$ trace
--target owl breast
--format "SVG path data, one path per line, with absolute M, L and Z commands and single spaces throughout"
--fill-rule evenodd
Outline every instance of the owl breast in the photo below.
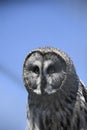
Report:
M 49 97 L 43 98 L 43 97 L 39 99 L 37 96 L 35 101 L 35 102 L 33 102 L 29 100 L 29 104 L 27 112 L 28 118 L 28 128 L 31 128 L 27 130 L 82 130 L 82 128 L 84 128 L 83 130 L 86 130 L 86 116 L 85 118 L 83 114 L 82 116 L 83 111 L 86 111 L 86 108 L 84 102 L 83 102 L 84 106 L 82 110 L 82 107 L 83 105 L 81 106 L 82 103 L 80 101 L 79 94 L 78 96 L 78 100 L 76 100 L 77 96 L 76 98 L 75 95 L 71 94 L 73 96 L 69 97 L 65 97 L 65 95 L 64 93 L 60 91 L 60 95 L 58 96 L 55 94 L 56 95 L 52 97 L 52 94 L 50 98 Z M 62 96 L 62 100 L 60 97 L 61 94 Z M 37 103 L 36 100 L 37 100 L 38 100 Z M 79 100 L 79 105 L 78 103 Z M 73 99 L 73 103 L 72 101 Z
M 28 122 L 30 123 L 29 126 L 31 129 L 29 130 L 74 130 L 70 128 L 72 127 L 71 124 L 72 122 L 71 121 L 72 117 L 73 109 L 74 104 L 70 103 L 70 101 L 69 102 L 69 103 L 65 101 L 67 101 L 71 99 L 62 99 L 61 102 L 57 100 L 53 101 L 54 97 L 52 98 L 51 96 L 50 100 L 49 97 L 47 100 L 43 98 L 44 99 L 39 99 L 41 100 L 40 102 L 38 98 L 38 103 L 35 102 L 35 103 L 31 101 L 29 101 L 29 105 L 27 115 L 28 113 Z M 75 126 L 75 130 L 77 130 L 77 126 Z M 58 96 L 57 98 L 59 98 Z M 52 99 L 51 101 L 51 97 Z M 56 96 L 55 97 L 56 99 Z

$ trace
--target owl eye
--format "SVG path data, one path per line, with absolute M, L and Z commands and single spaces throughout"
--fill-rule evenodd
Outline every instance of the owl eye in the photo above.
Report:
M 52 65 L 50 65 L 47 70 L 48 75 L 49 74 L 52 74 L 56 72 L 54 71 L 56 71 L 54 66 Z
M 35 74 L 39 74 L 39 67 L 37 66 L 33 66 L 32 70 Z

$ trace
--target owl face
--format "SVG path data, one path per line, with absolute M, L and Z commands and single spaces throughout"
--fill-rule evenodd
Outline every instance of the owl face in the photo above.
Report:
M 24 78 L 24 82 L 26 87 L 28 91 L 30 90 L 35 93 L 41 95 L 47 94 L 51 94 L 57 92 L 61 87 L 65 79 L 66 75 L 66 64 L 64 60 L 59 56 L 52 52 L 44 53 L 44 54 L 38 51 L 31 53 L 26 59 L 24 63 L 23 74 Z

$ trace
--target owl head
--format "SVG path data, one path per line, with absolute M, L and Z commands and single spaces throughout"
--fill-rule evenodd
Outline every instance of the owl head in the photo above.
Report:
M 23 66 L 23 74 L 24 84 L 28 92 L 32 92 L 38 95 L 50 95 L 56 93 L 58 93 L 61 89 L 65 91 L 71 90 L 78 82 L 78 77 L 77 75 L 72 61 L 66 53 L 58 49 L 53 48 L 49 47 L 45 47 L 43 48 L 39 48 L 29 53 L 25 59 Z

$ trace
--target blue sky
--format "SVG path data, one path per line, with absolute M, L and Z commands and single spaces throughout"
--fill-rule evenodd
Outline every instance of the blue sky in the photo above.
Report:
M 87 4 L 85 1 L 81 2 L 81 1 L 72 2 L 66 1 L 67 2 L 61 1 L 63 2 L 54 1 L 56 2 L 36 2 L 38 3 L 32 2 L 22 2 L 16 3 L 18 2 L 10 3 L 0 3 L 0 130 L 24 130 L 26 125 L 26 111 L 27 97 L 27 93 L 23 85 L 22 76 L 22 69 L 23 63 L 27 53 L 32 50 L 38 47 L 47 46 L 51 46 L 62 49 L 63 50 L 71 57 L 75 65 L 78 76 L 79 74 L 80 80 L 81 78 L 87 87 L 87 72 L 86 68 L 87 64 L 87 56 L 86 58 L 87 52 Z

